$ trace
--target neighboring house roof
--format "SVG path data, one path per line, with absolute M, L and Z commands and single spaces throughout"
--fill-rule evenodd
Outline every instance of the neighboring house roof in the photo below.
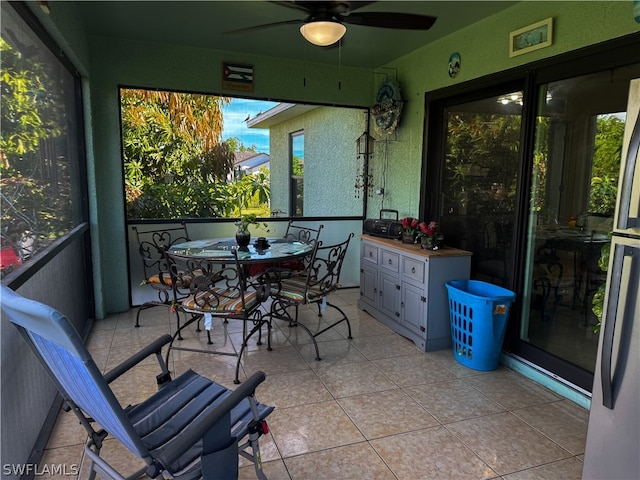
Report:
M 269 167 L 270 156 L 265 153 L 258 153 L 250 151 L 245 151 L 241 152 L 235 152 L 234 169 L 241 169 L 250 173 L 256 172 L 263 166 Z
M 247 120 L 246 123 L 248 128 L 259 128 L 264 129 L 295 117 L 319 107 L 319 105 L 291 104 L 286 103 L 280 103 L 265 112 L 261 112 L 254 117 Z

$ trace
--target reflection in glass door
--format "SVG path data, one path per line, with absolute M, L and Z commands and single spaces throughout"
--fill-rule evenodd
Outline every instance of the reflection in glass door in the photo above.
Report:
M 598 337 L 594 330 L 597 319 L 593 313 L 594 298 L 606 279 L 606 273 L 600 267 L 601 250 L 608 245 L 614 210 L 619 171 L 628 79 L 609 71 L 541 85 L 537 117 L 529 212 L 525 278 L 519 339 L 592 375 L 594 369 Z M 589 390 L 588 374 L 580 386 Z
M 291 172 L 290 191 L 291 207 L 290 216 L 304 216 L 304 132 L 300 131 L 290 134 L 290 152 Z
M 448 245 L 472 251 L 472 278 L 506 286 L 511 284 L 513 269 L 511 263 L 520 138 L 523 92 L 515 91 L 445 108 L 444 115 L 446 130 L 444 170 L 442 176 L 440 207 L 440 223 Z

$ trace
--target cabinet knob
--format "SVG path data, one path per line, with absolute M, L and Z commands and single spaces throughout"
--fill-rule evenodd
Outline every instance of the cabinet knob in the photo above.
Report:
M 389 266 L 390 265 L 392 264 L 392 260 L 390 258 L 388 261 Z
M 372 257 L 373 256 L 372 252 L 369 252 L 369 256 Z
M 412 267 L 411 270 L 411 272 L 415 274 L 416 270 L 415 267 Z

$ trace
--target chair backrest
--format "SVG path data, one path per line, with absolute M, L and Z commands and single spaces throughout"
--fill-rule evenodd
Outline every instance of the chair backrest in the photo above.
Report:
M 308 288 L 312 288 L 323 295 L 325 295 L 339 288 L 341 270 L 347 251 L 350 241 L 354 234 L 350 233 L 345 241 L 336 244 L 324 246 L 321 241 L 313 257 L 307 272 L 308 276 L 307 282 Z
M 140 230 L 137 225 L 132 227 L 136 234 L 138 245 L 138 251 L 143 263 L 144 274 L 146 279 L 159 273 L 168 271 L 164 254 L 165 250 L 174 244 L 184 242 L 190 241 L 186 225 L 183 221 L 179 227 L 149 230 Z M 162 283 L 164 277 L 160 274 L 158 282 Z
M 48 372 L 66 400 L 72 402 L 101 425 L 106 431 L 121 442 L 133 452 L 143 458 L 148 457 L 149 453 L 83 343 L 75 328 L 67 318 L 51 307 L 23 297 L 5 286 L 1 286 L 1 307 L 9 319 L 18 329 Z
M 247 280 L 243 269 L 238 260 L 236 249 L 232 249 L 231 253 L 233 258 L 224 263 L 205 258 L 201 258 L 182 255 L 167 252 L 166 255 L 176 298 L 183 299 L 183 306 L 190 310 L 217 315 L 239 315 L 259 305 L 258 300 L 263 300 L 262 291 L 249 291 L 247 287 Z
M 313 243 L 319 240 L 320 233 L 324 226 L 320 224 L 317 229 L 311 227 L 295 225 L 291 219 L 288 224 L 286 232 L 284 236 L 285 239 L 291 241 L 299 241 L 305 243 Z
M 313 245 L 314 248 L 310 254 L 286 263 L 284 266 L 292 270 L 303 271 L 307 270 L 311 261 L 314 257 L 316 248 L 320 242 L 319 240 L 320 234 L 324 227 L 321 223 L 316 230 L 311 227 L 296 225 L 290 220 L 288 224 L 284 239 L 288 241 L 297 241 Z

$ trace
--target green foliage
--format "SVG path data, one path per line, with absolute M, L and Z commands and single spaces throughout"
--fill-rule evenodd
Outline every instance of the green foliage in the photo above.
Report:
M 589 202 L 589 212 L 599 214 L 612 215 L 615 209 L 617 194 L 617 178 L 606 177 L 592 177 Z
M 234 213 L 242 215 L 243 210 L 250 208 L 255 208 L 262 204 L 268 203 L 270 196 L 270 186 L 268 170 L 262 169 L 255 174 L 250 174 L 242 176 L 230 185 L 231 194 L 235 202 L 237 208 Z
M 200 182 L 213 183 L 226 180 L 226 175 L 232 170 L 234 162 L 234 152 L 226 142 L 215 145 L 207 150 L 193 156 L 178 169 L 179 177 L 191 182 Z
M 304 172 L 304 162 L 298 157 L 293 155 L 292 160 L 292 174 L 295 176 L 303 176 Z
M 548 166 L 548 149 L 549 127 L 549 117 L 538 116 L 536 120 L 536 140 L 537 142 L 533 160 L 533 177 L 531 187 L 531 208 L 535 211 L 539 212 L 545 210 L 545 200 L 546 198 L 544 189 L 547 184 Z
M 444 186 L 444 190 L 452 193 L 445 208 L 457 209 L 461 205 L 467 205 L 470 214 L 477 212 L 492 213 L 512 211 L 514 207 L 517 172 L 517 157 L 520 140 L 520 115 L 501 115 L 474 113 L 452 112 L 448 118 L 448 129 L 445 166 L 446 170 L 445 179 L 450 184 Z M 491 188 L 493 183 L 497 186 L 494 192 Z
M 227 217 L 233 211 L 234 205 L 229 185 L 223 183 L 215 184 L 197 183 L 193 184 L 183 183 L 150 185 L 142 191 L 136 192 L 127 200 L 127 214 L 129 218 L 144 219 L 175 218 L 204 218 Z
M 597 128 L 594 143 L 594 153 L 592 165 L 592 176 L 589 200 L 589 212 L 608 215 L 612 215 L 615 209 L 617 190 L 625 124 L 621 119 L 615 116 L 598 116 L 597 121 Z
M 604 308 L 604 302 L 606 291 L 606 283 L 602 283 L 592 298 L 592 312 L 594 313 L 598 320 L 593 329 L 594 333 L 598 333 L 600 329 L 601 325 Z M 601 255 L 598 261 L 599 268 L 605 273 L 608 269 L 610 255 L 611 243 L 606 243 L 601 250 Z
M 226 143 L 228 143 L 232 151 L 237 152 L 252 152 L 257 153 L 257 149 L 256 145 L 251 145 L 250 147 L 246 147 L 242 142 L 240 138 L 236 137 L 231 137 L 226 140 Z
M 2 215 L 2 246 L 13 245 L 21 256 L 25 257 L 44 247 L 73 228 L 73 211 L 71 203 L 71 186 L 68 159 L 56 156 L 58 139 L 63 138 L 66 132 L 64 102 L 57 72 L 49 72 L 51 65 L 45 62 L 38 63 L 25 56 L 4 39 L 0 37 L 0 53 L 2 57 L 2 68 L 0 72 L 1 107 L 0 112 L 0 204 Z M 42 151 L 48 152 L 49 157 L 44 159 Z
M 209 108 L 220 115 L 217 123 L 221 123 L 221 110 L 218 103 L 223 101 L 215 96 L 190 96 L 188 101 L 176 95 L 164 95 L 168 92 L 153 92 L 123 89 L 121 95 L 122 135 L 125 171 L 125 181 L 128 186 L 139 188 L 164 182 L 167 173 L 189 178 L 193 168 L 199 161 L 205 165 L 209 165 L 208 171 L 216 171 L 210 165 L 214 152 L 207 152 L 220 142 L 209 138 L 206 148 L 200 134 L 204 135 L 202 128 L 193 128 L 201 114 L 195 119 L 190 117 L 191 112 L 199 108 Z M 178 111 L 177 103 L 182 107 L 183 111 Z
M 257 219 L 258 215 L 254 213 L 249 214 L 245 214 L 241 215 L 239 219 L 236 223 L 236 226 L 238 226 L 238 233 L 245 233 L 249 232 L 249 226 L 255 226 L 261 228 L 266 232 L 269 232 L 268 224 L 258 222 Z
M 592 176 L 597 177 L 605 177 L 609 176 L 617 179 L 619 172 L 623 141 L 625 122 L 616 116 L 599 116 L 597 119 L 597 130 L 594 141 L 594 155 L 592 169 Z
M 62 128 L 57 121 L 58 117 L 53 114 L 60 109 L 59 100 L 54 93 L 56 89 L 49 85 L 50 79 L 42 65 L 23 57 L 21 53 L 0 37 L 0 53 L 2 57 L 2 69 L 0 75 L 0 86 L 2 94 L 0 149 L 0 154 L 4 161 L 10 161 L 14 164 L 19 160 L 23 160 L 20 156 L 36 151 L 42 139 L 53 138 L 61 135 Z M 29 165 L 25 170 L 29 170 L 33 166 Z
M 234 153 L 238 147 L 247 150 L 237 138 L 224 143 L 220 138 L 223 122 L 221 105 L 229 99 L 216 96 L 122 89 L 122 112 L 125 177 L 125 186 L 127 197 L 127 213 L 129 218 L 196 218 L 227 217 L 255 203 L 268 204 L 270 191 L 268 172 L 245 176 L 231 184 L 227 184 L 227 177 L 234 167 Z

